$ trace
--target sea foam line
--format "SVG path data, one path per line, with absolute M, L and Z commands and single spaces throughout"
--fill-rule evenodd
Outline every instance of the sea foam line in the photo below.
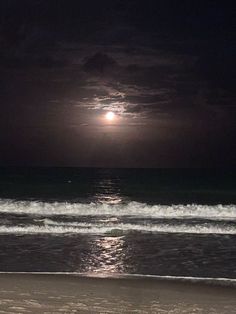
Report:
M 113 205 L 109 204 L 93 203 L 88 204 L 78 203 L 58 202 L 48 203 L 50 202 L 28 201 L 19 201 L 0 199 L 0 213 L 24 214 L 50 216 L 54 215 L 77 216 L 99 216 L 103 215 L 112 216 L 131 216 L 157 218 L 197 218 L 220 219 L 236 219 L 236 205 L 200 205 L 196 204 L 186 205 L 148 205 L 144 203 L 134 202 L 130 202 L 126 204 L 117 204 Z
M 51 224 L 51 223 L 40 226 L 36 225 L 18 226 L 6 226 L 4 225 L 0 226 L 0 234 L 106 234 L 110 234 L 114 236 L 118 236 L 126 234 L 129 232 L 158 233 L 177 233 L 200 234 L 236 234 L 236 227 L 226 226 L 202 225 L 197 225 L 191 226 L 186 224 L 174 225 L 163 224 L 153 225 L 139 225 L 122 223 L 114 225 L 112 225 L 80 223 L 77 225 L 68 225 L 68 226 L 57 224 L 59 225 Z

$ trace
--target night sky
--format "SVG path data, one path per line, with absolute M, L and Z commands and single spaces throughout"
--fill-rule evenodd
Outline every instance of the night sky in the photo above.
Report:
M 61 166 L 128 167 L 236 167 L 236 92 L 235 57 L 236 53 L 234 20 L 235 22 L 235 9 L 229 1 L 163 1 L 113 0 L 108 1 L 76 0 L 0 0 L 0 166 Z M 114 112 L 115 118 L 111 121 L 105 118 L 106 112 Z

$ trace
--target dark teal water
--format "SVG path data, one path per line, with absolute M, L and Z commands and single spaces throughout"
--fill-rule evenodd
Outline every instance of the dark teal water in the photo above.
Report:
M 123 201 L 130 200 L 144 202 L 151 204 L 189 204 L 193 203 L 206 204 L 227 204 L 236 203 L 236 169 L 109 169 L 87 168 L 0 168 L 0 195 L 2 198 L 25 199 L 39 199 L 47 201 L 59 200 L 88 202 L 93 201 L 103 201 L 103 198 L 118 195 Z

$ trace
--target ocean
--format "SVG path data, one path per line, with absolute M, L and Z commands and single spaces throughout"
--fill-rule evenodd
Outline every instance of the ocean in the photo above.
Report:
M 107 169 L 88 168 L 0 168 L 0 272 L 73 273 L 89 276 L 105 276 L 109 277 L 124 276 L 138 276 L 188 279 L 235 282 L 236 272 L 236 171 L 231 169 Z

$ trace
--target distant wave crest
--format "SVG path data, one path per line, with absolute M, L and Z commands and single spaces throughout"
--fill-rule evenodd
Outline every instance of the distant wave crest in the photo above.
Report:
M 130 202 L 126 204 L 118 204 L 112 205 L 104 203 L 94 203 L 86 204 L 80 203 L 58 202 L 24 201 L 19 201 L 0 199 L 0 213 L 27 214 L 49 216 L 55 215 L 72 216 L 97 216 L 101 215 L 116 216 L 132 216 L 156 218 L 193 218 L 222 219 L 236 219 L 236 205 L 200 205 L 196 204 L 182 205 L 149 205 L 144 203 L 134 202 Z

